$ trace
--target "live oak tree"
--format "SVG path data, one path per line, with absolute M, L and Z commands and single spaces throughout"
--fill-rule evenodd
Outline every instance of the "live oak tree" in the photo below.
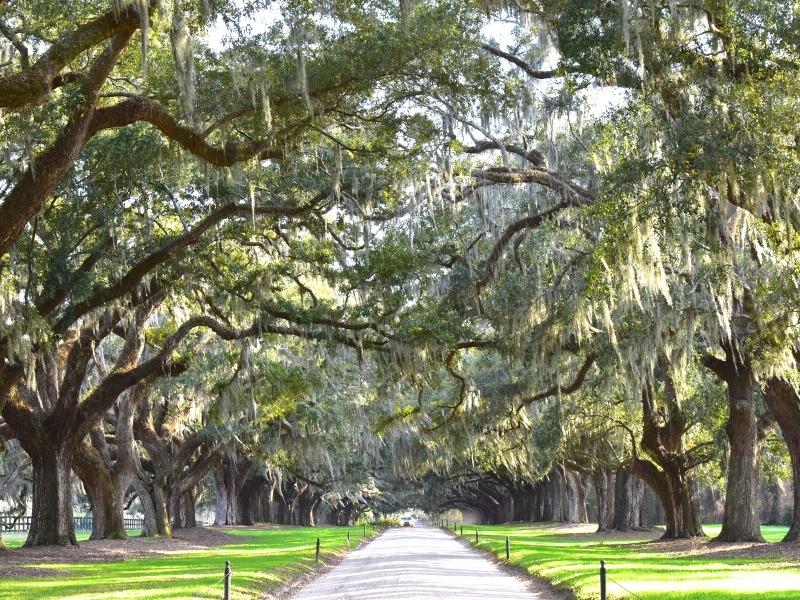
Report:
M 28 544 L 74 543 L 69 488 L 74 469 L 92 501 L 96 537 L 123 537 L 122 508 L 137 496 L 150 534 L 169 535 L 172 526 L 192 526 L 197 491 L 214 488 L 220 525 L 263 516 L 311 523 L 319 513 L 347 522 L 406 477 L 448 502 L 478 506 L 493 520 L 519 517 L 532 496 L 578 492 L 581 472 L 593 476 L 603 528 L 612 520 L 611 481 L 636 473 L 656 492 L 666 509 L 668 538 L 702 534 L 693 503 L 693 473 L 719 456 L 709 451 L 723 436 L 729 449 L 722 540 L 759 540 L 757 505 L 760 448 L 775 418 L 796 468 L 798 464 L 796 375 L 797 16 L 786 3 L 711 0 L 688 5 L 568 0 L 554 3 L 344 2 L 99 2 L 0 3 L 0 101 L 5 159 L 0 166 L 0 390 L 4 437 L 16 439 L 32 460 L 34 524 Z

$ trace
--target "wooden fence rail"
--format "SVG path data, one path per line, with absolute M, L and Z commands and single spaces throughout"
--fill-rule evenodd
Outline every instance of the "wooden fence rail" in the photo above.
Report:
M 32 517 L 28 516 L 17 517 L 16 515 L 0 514 L 0 532 L 25 532 L 29 531 L 32 524 Z M 74 517 L 75 527 L 75 531 L 91 531 L 93 524 L 93 517 Z M 144 526 L 144 519 L 126 518 L 124 521 L 124 526 L 126 530 L 141 530 Z

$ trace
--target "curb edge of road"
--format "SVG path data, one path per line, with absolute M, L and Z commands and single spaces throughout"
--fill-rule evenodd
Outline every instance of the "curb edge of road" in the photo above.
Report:
M 528 591 L 534 594 L 542 594 L 546 596 L 541 600 L 575 600 L 574 592 L 570 589 L 558 588 L 545 579 L 531 574 L 522 567 L 508 563 L 490 550 L 473 545 L 466 536 L 459 536 L 446 529 L 439 529 L 462 545 L 474 551 L 484 558 L 493 563 L 501 571 L 523 583 Z
M 386 529 L 369 538 L 363 538 L 353 547 L 342 551 L 325 553 L 321 555 L 321 561 L 309 569 L 297 573 L 271 590 L 266 590 L 259 595 L 259 600 L 288 600 L 305 586 L 309 585 L 317 579 L 331 571 L 353 552 L 363 548 L 379 538 L 385 533 Z

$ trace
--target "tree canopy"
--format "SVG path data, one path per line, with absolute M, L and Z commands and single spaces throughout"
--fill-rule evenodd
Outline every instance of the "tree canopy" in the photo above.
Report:
M 74 543 L 73 492 L 89 498 L 96 538 L 124 537 L 123 511 L 143 513 L 146 535 L 170 535 L 172 528 L 194 526 L 198 503 L 213 503 L 216 523 L 352 521 L 362 514 L 411 506 L 471 509 L 487 520 L 586 520 L 588 504 L 601 529 L 638 527 L 645 485 L 662 510 L 666 537 L 701 536 L 706 489 L 724 496 L 722 541 L 760 540 L 764 485 L 795 483 L 789 540 L 800 537 L 800 398 L 798 390 L 798 242 L 800 31 L 797 3 L 768 0 L 490 2 L 402 1 L 132 0 L 21 3 L 0 0 L 0 320 L 1 500 L 34 518 L 28 545 Z

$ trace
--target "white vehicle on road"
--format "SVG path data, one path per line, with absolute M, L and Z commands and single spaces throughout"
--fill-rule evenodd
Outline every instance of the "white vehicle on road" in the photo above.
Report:
M 407 516 L 401 516 L 400 521 L 401 527 L 414 527 L 417 523 L 416 519 L 412 516 L 405 515 Z

